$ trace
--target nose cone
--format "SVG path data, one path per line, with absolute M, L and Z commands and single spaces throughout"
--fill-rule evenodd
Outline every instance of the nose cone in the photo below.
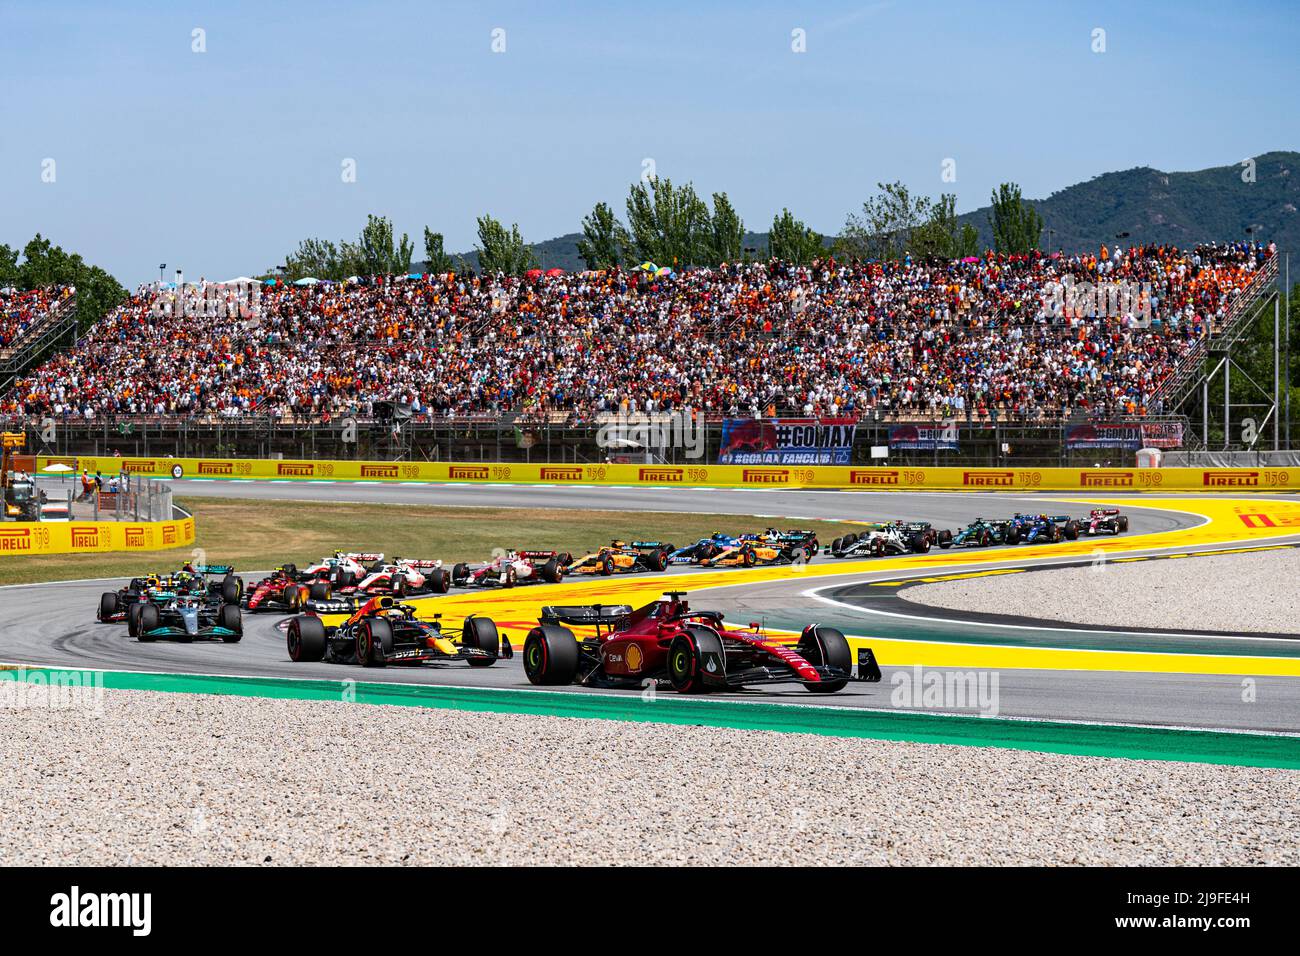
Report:
M 199 629 L 198 612 L 197 608 L 182 608 L 181 612 L 182 622 L 188 635 L 197 635 Z

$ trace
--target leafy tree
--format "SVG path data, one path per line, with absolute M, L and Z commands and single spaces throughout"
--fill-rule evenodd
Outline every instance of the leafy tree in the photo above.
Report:
M 38 233 L 21 251 L 22 263 L 18 250 L 7 245 L 0 245 L 0 286 L 12 285 L 24 290 L 54 285 L 72 285 L 76 287 L 77 326 L 83 330 L 101 318 L 111 309 L 127 299 L 128 294 L 116 279 L 99 267 L 87 264 L 79 254 L 70 254 Z
M 641 182 L 630 187 L 627 205 L 629 231 L 627 249 L 628 258 L 638 262 L 647 260 L 677 268 L 699 264 L 708 260 L 711 224 L 711 218 L 706 204 L 699 198 L 691 184 L 678 188 L 669 179 L 656 177 L 648 182 Z
M 913 197 L 902 181 L 889 184 L 877 183 L 880 194 L 864 202 L 861 215 L 850 214 L 836 245 L 836 251 L 847 258 L 886 260 L 899 258 L 911 247 L 913 235 L 931 217 L 932 201 L 927 197 Z
M 412 243 L 406 234 L 402 235 L 400 242 L 395 242 L 393 226 L 388 218 L 370 214 L 360 236 L 359 247 L 366 274 L 404 274 L 409 272 L 413 249 Z
M 451 259 L 444 249 L 444 238 L 442 234 L 432 232 L 425 226 L 424 231 L 425 267 L 427 272 L 435 274 L 443 274 L 453 271 L 453 264 Z
M 622 260 L 622 250 L 628 242 L 627 233 L 608 204 L 600 201 L 582 221 L 583 238 L 578 241 L 577 248 L 588 269 L 595 270 L 607 269 L 619 265 Z
M 513 223 L 509 231 L 497 220 L 488 214 L 477 219 L 479 244 L 477 249 L 480 268 L 484 273 L 496 272 L 517 275 L 535 267 L 536 262 L 532 248 L 524 242 L 517 225 Z
M 742 259 L 744 227 L 742 220 L 730 202 L 725 192 L 713 194 L 713 212 L 710 220 L 707 241 L 708 264 L 713 265 L 738 262 Z
M 14 285 L 20 281 L 20 271 L 17 263 L 20 253 L 18 249 L 12 248 L 6 244 L 0 244 L 0 287 L 6 287 Z
M 992 208 L 989 221 L 993 231 L 995 248 L 999 253 L 1022 254 L 1038 248 L 1043 226 L 1042 218 L 1034 207 L 1023 201 L 1020 187 L 1012 183 L 1003 183 L 992 195 Z
M 769 236 L 769 247 L 771 256 L 784 261 L 799 264 L 807 264 L 825 252 L 822 236 L 806 226 L 803 222 L 796 219 L 788 209 L 783 208 L 782 212 L 774 217 Z
M 913 231 L 908 251 L 916 258 L 930 258 L 955 259 L 978 254 L 978 231 L 970 224 L 960 225 L 955 210 L 956 198 L 954 194 L 942 194 L 937 201 L 930 205 L 928 217 L 924 223 Z

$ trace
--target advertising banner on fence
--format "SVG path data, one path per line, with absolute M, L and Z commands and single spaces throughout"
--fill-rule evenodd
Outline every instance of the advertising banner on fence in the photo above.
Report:
M 888 434 L 888 445 L 891 450 L 959 450 L 958 431 L 955 424 L 933 426 L 903 425 L 890 427 Z
M 101 522 L 90 521 L 52 522 L 6 522 L 0 525 L 0 558 L 52 554 L 150 551 L 192 546 L 195 541 L 195 520 L 191 517 L 163 522 Z
M 856 430 L 856 420 L 850 419 L 726 419 L 723 424 L 718 464 L 757 465 L 845 465 L 849 463 Z
M 1167 449 L 1182 447 L 1182 424 L 1175 422 L 1156 423 L 1127 424 L 1111 423 L 1091 423 L 1067 427 L 1065 437 L 1066 447 L 1071 450 L 1090 449 L 1118 449 L 1135 451 L 1144 447 Z

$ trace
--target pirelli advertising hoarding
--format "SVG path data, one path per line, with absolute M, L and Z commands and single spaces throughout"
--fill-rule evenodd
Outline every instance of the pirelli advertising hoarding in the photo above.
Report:
M 28 522 L 0 523 L 0 560 L 25 556 L 57 554 L 141 551 L 151 551 L 193 546 L 195 539 L 195 523 L 193 517 L 165 522 Z
M 1300 468 L 1197 469 L 960 467 L 902 468 L 839 466 L 682 464 L 678 465 L 472 463 L 252 460 L 247 459 L 40 457 L 40 468 L 56 462 L 108 475 L 124 470 L 131 474 L 167 479 L 303 481 L 326 483 L 357 481 L 584 484 L 589 485 L 786 488 L 837 488 L 870 491 L 907 490 L 1001 491 L 1289 491 L 1300 489 Z

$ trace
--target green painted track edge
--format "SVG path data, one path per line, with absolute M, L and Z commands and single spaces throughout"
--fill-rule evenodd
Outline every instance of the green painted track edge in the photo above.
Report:
M 105 688 L 169 692 L 412 706 L 463 711 L 659 723 L 996 748 L 1075 755 L 1294 769 L 1300 769 L 1300 736 L 943 715 L 811 706 L 732 702 L 714 699 L 682 698 L 664 692 L 647 701 L 639 695 L 607 695 L 407 684 L 43 668 L 30 668 L 14 675 L 30 681 L 33 674 L 65 676 L 79 674 L 87 684 L 101 677 Z

